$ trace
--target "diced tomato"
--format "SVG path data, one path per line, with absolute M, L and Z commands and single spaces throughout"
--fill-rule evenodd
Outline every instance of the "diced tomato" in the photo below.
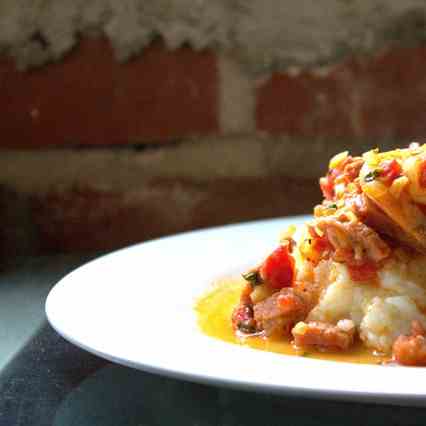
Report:
M 314 250 L 321 253 L 325 251 L 329 251 L 333 249 L 333 247 L 330 243 L 328 239 L 325 235 L 321 236 L 317 234 L 314 227 L 310 226 L 309 226 L 308 230 L 310 235 L 312 238 L 311 242 L 313 249 Z
M 280 246 L 268 256 L 261 266 L 259 271 L 262 279 L 268 286 L 274 289 L 280 289 L 284 287 L 292 286 L 295 276 L 295 261 L 291 254 L 289 253 L 288 246 Z
M 423 188 L 426 188 L 426 160 L 423 160 L 420 165 L 419 168 L 419 186 Z
M 377 276 L 377 272 L 378 268 L 376 264 L 370 261 L 368 261 L 360 265 L 354 264 L 348 264 L 349 275 L 353 281 L 367 281 L 375 279 Z
M 320 187 L 322 192 L 325 199 L 329 200 L 333 200 L 335 197 L 335 192 L 334 188 L 337 178 L 341 182 L 347 185 L 355 180 L 358 176 L 364 160 L 358 159 L 354 160 L 351 156 L 347 156 L 337 167 L 329 169 L 328 174 L 324 177 L 320 178 Z
M 333 200 L 335 195 L 334 187 L 336 178 L 338 177 L 342 170 L 334 168 L 330 169 L 325 177 L 320 178 L 320 187 L 322 192 L 325 199 L 329 200 Z
M 381 179 L 385 184 L 390 186 L 395 179 L 401 176 L 402 172 L 402 168 L 400 164 L 394 159 L 383 162 L 381 165 L 381 169 L 380 176 Z
M 426 205 L 424 204 L 416 203 L 416 206 L 421 210 L 424 215 L 426 215 Z
M 320 187 L 323 195 L 325 199 L 329 200 L 333 200 L 334 196 L 334 185 L 333 180 L 329 177 L 331 176 L 328 176 L 320 178 Z
M 333 248 L 326 236 L 321 236 L 323 237 L 318 237 L 313 240 L 313 249 L 319 252 L 323 252 L 329 250 L 330 250 Z

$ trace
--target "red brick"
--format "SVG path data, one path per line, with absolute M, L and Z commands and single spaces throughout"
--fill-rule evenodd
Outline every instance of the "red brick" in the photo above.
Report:
M 361 124 L 364 129 L 364 134 L 375 136 L 387 136 L 411 139 L 416 138 L 423 138 L 426 134 L 426 72 L 426 46 L 413 49 L 395 49 L 377 57 L 367 64 L 365 68 L 365 76 L 361 90 L 365 104 L 360 115 Z
M 297 180 L 280 177 L 260 179 L 252 178 L 230 179 L 226 178 L 212 182 L 199 183 L 191 181 L 164 179 L 149 182 L 139 190 L 126 192 L 104 191 L 88 187 L 78 187 L 65 190 L 52 191 L 43 195 L 33 195 L 30 202 L 32 218 L 37 237 L 37 248 L 42 252 L 64 252 L 108 250 L 124 246 L 132 243 L 183 231 L 234 222 L 310 212 L 312 205 L 321 199 L 316 181 L 308 180 Z M 271 198 L 270 193 L 276 194 Z
M 426 75 L 423 70 L 426 66 L 426 45 L 414 48 L 394 48 L 371 57 L 350 58 L 330 68 L 327 72 L 303 71 L 297 75 L 282 73 L 276 73 L 258 88 L 256 114 L 257 130 L 276 135 L 280 134 L 305 137 L 391 137 L 409 139 L 426 135 Z
M 145 49 L 141 55 L 125 64 L 120 64 L 115 60 L 109 43 L 103 39 L 83 39 L 77 48 L 62 61 L 26 72 L 18 72 L 11 60 L 0 60 L 0 117 L 1 147 L 31 147 L 60 146 L 72 144 L 95 145 L 166 141 L 193 135 L 204 135 L 214 133 L 218 128 L 217 110 L 217 80 L 216 57 L 212 52 L 195 52 L 189 48 L 183 48 L 170 52 L 162 44 L 156 43 Z

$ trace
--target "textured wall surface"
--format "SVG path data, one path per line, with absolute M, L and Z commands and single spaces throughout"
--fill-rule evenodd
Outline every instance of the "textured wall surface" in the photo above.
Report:
M 0 46 L 15 57 L 20 67 L 40 64 L 50 60 L 58 60 L 76 44 L 80 34 L 90 32 L 106 35 L 111 41 L 118 59 L 124 60 L 140 52 L 154 37 L 161 36 L 169 48 L 174 49 L 186 44 L 197 50 L 213 47 L 232 52 L 252 70 L 258 71 L 269 70 L 290 65 L 312 65 L 336 59 L 348 52 L 369 52 L 387 43 L 414 44 L 426 37 L 426 4 L 420 0 L 300 0 L 296 2 L 289 0 L 65 0 L 3 0 L 0 4 Z
M 0 256 L 52 251 L 103 250 L 179 231 L 244 220 L 308 212 L 320 198 L 317 181 L 332 154 L 347 148 L 356 153 L 374 147 L 388 148 L 423 139 L 426 132 L 426 5 L 420 1 L 346 1 L 210 0 L 139 1 L 133 0 L 36 0 L 30 1 L 2 0 L 0 10 Z

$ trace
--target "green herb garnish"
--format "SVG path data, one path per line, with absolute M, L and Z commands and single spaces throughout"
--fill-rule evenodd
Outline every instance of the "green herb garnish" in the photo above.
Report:
M 252 334 L 256 332 L 256 328 L 253 322 L 253 320 L 246 320 L 238 323 L 237 326 L 240 331 L 247 334 Z
M 252 287 L 254 287 L 263 283 L 263 281 L 261 278 L 258 270 L 252 270 L 248 272 L 241 275 Z
M 328 207 L 328 208 L 333 209 L 337 209 L 338 207 L 336 203 L 332 203 L 334 204 L 330 204 Z
M 370 172 L 364 177 L 364 181 L 366 182 L 370 182 L 374 181 L 377 177 L 379 177 L 381 173 L 380 170 L 376 169 Z

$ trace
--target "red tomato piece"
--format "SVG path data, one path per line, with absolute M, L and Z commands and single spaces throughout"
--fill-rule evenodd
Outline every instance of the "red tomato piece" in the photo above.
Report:
M 295 276 L 295 263 L 294 259 L 290 253 L 287 246 L 280 246 L 268 256 L 259 269 L 260 275 L 263 281 L 270 287 L 274 289 L 280 289 L 284 287 L 292 286 Z
M 426 188 L 426 160 L 422 160 L 422 161 L 419 168 L 419 184 L 422 188 Z
M 334 186 L 332 180 L 328 177 L 324 177 L 320 178 L 320 187 L 323 195 L 325 199 L 330 200 L 334 199 Z
M 327 176 L 320 178 L 320 187 L 322 192 L 325 199 L 329 200 L 333 200 L 335 195 L 334 186 L 335 180 L 339 174 L 341 172 L 337 169 L 330 169 L 327 174 Z
M 323 236 L 321 237 L 317 237 L 317 238 L 313 240 L 313 248 L 317 251 L 321 253 L 325 251 L 329 251 L 333 249 L 333 246 L 332 246 L 327 238 L 328 237 Z
M 370 261 L 368 261 L 360 265 L 352 264 L 348 264 L 349 275 L 353 281 L 367 281 L 375 279 L 377 276 L 377 272 L 378 268 L 376 264 Z
M 326 236 L 325 235 L 321 236 L 317 234 L 314 227 L 310 226 L 309 226 L 308 230 L 310 235 L 312 239 L 311 243 L 314 250 L 319 252 L 320 253 L 324 252 L 325 251 L 330 251 L 334 248 L 333 247 Z
M 416 206 L 421 210 L 424 215 L 426 215 L 426 205 L 424 204 L 416 203 Z
M 402 172 L 402 168 L 400 164 L 394 159 L 383 162 L 381 165 L 381 168 L 380 177 L 387 185 L 391 185 L 393 181 L 397 178 L 401 176 Z

